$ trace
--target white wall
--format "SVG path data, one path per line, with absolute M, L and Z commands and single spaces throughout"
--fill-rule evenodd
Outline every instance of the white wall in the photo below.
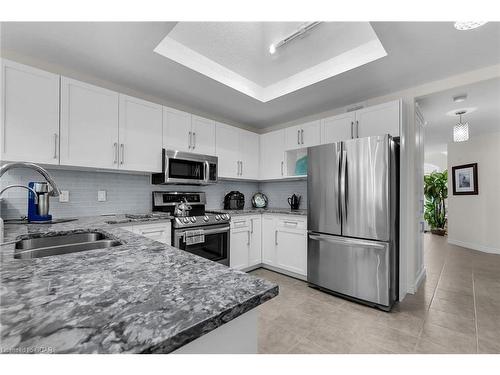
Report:
M 449 197 L 448 202 L 448 242 L 454 244 L 482 251 L 491 252 L 500 254 L 500 132 L 471 138 L 468 142 L 448 144 Z M 478 179 L 479 195 L 452 195 L 452 166 L 478 162 Z
M 429 174 L 434 171 L 441 172 L 447 169 L 447 155 L 440 152 L 425 152 L 424 171 L 425 174 Z

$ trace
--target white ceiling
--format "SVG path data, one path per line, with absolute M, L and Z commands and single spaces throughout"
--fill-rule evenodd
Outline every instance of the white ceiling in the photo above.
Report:
M 475 108 L 475 110 L 463 116 L 462 120 L 469 122 L 469 132 L 470 138 L 480 135 L 495 132 L 500 132 L 500 79 L 493 79 L 437 93 L 418 99 L 417 101 L 425 118 L 426 123 L 425 128 L 425 153 L 445 152 L 447 143 L 452 142 L 453 127 L 460 119 L 456 116 L 450 116 L 450 113 L 454 113 L 464 108 Z M 467 93 L 467 98 L 464 102 L 454 103 L 453 97 Z
M 313 29 L 278 49 L 274 54 L 269 54 L 269 46 L 277 43 L 295 32 L 308 23 L 296 22 L 179 22 L 155 48 L 155 52 L 261 101 L 266 102 L 322 80 L 386 56 L 385 50 L 368 22 L 322 22 Z
M 182 108 L 191 108 L 221 120 L 262 128 L 358 102 L 377 96 L 467 71 L 500 63 L 500 22 L 491 22 L 480 28 L 465 32 L 454 30 L 452 22 L 372 22 L 371 25 L 387 52 L 387 56 L 336 76 L 306 87 L 266 103 L 261 102 L 158 54 L 152 51 L 175 25 L 175 23 L 151 22 L 79 23 L 45 23 L 2 23 L 1 40 L 2 55 L 17 56 L 19 60 L 36 60 L 65 67 L 70 70 L 111 82 L 176 104 Z

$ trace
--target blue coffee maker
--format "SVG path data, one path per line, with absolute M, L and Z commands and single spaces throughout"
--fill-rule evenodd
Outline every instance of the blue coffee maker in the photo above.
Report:
M 35 191 L 36 195 L 31 191 L 29 192 L 28 197 L 28 222 L 49 222 L 52 220 L 52 216 L 49 213 L 49 188 L 47 182 L 29 182 L 28 186 Z

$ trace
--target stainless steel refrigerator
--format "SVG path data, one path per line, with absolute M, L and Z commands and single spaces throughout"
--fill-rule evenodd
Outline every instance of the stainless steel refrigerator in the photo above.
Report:
M 384 135 L 350 140 L 308 148 L 308 282 L 323 289 L 389 311 L 398 298 L 399 224 L 399 143 L 389 135 Z

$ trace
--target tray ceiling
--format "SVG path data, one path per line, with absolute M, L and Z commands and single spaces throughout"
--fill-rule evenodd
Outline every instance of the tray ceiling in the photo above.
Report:
M 305 23 L 297 22 L 179 22 L 155 48 L 155 52 L 262 102 L 266 102 L 371 62 L 387 55 L 380 41 L 368 22 L 324 22 L 309 32 L 279 48 L 274 55 L 269 53 L 269 46 L 278 42 L 298 30 Z

